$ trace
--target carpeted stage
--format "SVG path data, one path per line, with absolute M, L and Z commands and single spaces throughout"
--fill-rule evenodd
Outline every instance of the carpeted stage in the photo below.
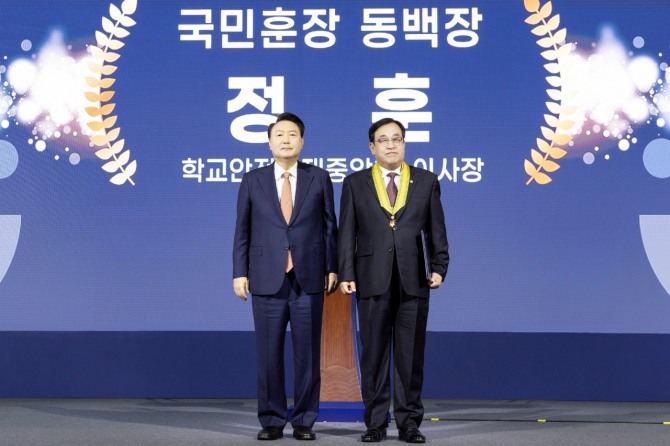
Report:
M 258 429 L 255 400 L 245 399 L 0 399 L 0 446 L 169 446 L 206 445 L 227 446 L 261 444 L 255 438 Z M 646 403 L 522 401 L 426 400 L 426 418 L 421 427 L 430 444 L 441 445 L 549 446 L 554 445 L 579 446 L 617 446 L 621 445 L 664 446 L 670 444 L 670 403 Z M 314 426 L 318 443 L 326 445 L 360 443 L 360 435 L 364 428 L 363 423 L 321 422 Z M 271 444 L 291 444 L 304 443 L 292 439 L 290 424 L 284 432 L 285 438 Z M 388 439 L 382 443 L 398 444 L 397 431 L 392 421 Z

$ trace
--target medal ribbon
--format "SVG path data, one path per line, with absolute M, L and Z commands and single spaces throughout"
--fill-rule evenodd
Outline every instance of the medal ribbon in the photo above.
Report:
M 395 215 L 406 203 L 410 181 L 410 170 L 408 166 L 404 161 L 401 166 L 400 182 L 398 194 L 396 199 L 395 206 L 391 206 L 380 167 L 376 162 L 372 168 L 372 177 L 376 192 L 381 206 L 394 217 Z

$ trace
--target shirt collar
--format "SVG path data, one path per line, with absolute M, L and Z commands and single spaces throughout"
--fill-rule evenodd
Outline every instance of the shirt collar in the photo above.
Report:
M 397 169 L 393 170 L 389 170 L 385 168 L 378 164 L 380 169 L 382 173 L 382 177 L 386 178 L 387 177 L 389 173 L 394 172 L 396 173 L 398 177 L 402 174 L 401 173 L 402 166 L 399 166 Z
M 274 171 L 275 179 L 278 180 L 282 177 L 285 170 L 275 162 L 274 165 Z M 298 164 L 296 161 L 292 167 L 288 169 L 288 173 L 289 172 L 291 177 L 296 178 L 297 178 L 297 168 Z

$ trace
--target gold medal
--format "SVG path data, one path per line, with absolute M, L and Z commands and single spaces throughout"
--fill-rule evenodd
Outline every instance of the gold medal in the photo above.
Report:
M 395 217 L 396 216 L 392 215 L 390 220 L 389 223 L 389 227 L 393 229 L 394 230 L 396 230 L 396 222 Z

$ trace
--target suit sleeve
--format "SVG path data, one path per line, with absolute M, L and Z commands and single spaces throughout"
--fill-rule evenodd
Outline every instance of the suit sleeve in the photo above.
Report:
M 431 269 L 445 278 L 450 260 L 448 250 L 448 244 L 444 213 L 441 201 L 441 195 L 439 182 L 437 178 L 434 178 L 432 187 L 429 213 L 430 211 L 429 221 L 430 225 L 429 232 L 430 237 Z
M 340 224 L 338 242 L 339 278 L 341 282 L 356 280 L 354 261 L 356 241 L 356 222 L 354 205 L 349 178 L 344 179 L 340 207 Z
M 233 248 L 233 278 L 242 277 L 248 277 L 248 270 L 249 258 L 248 254 L 249 248 L 250 229 L 251 205 L 249 190 L 249 183 L 246 173 L 242 179 L 238 193 L 237 208 L 237 212 Z
M 323 205 L 324 211 L 323 219 L 325 243 L 326 263 L 326 272 L 335 274 L 338 270 L 337 249 L 337 241 L 338 233 L 337 224 L 334 201 L 334 197 L 332 181 L 329 174 L 327 172 L 323 178 L 324 201 Z

